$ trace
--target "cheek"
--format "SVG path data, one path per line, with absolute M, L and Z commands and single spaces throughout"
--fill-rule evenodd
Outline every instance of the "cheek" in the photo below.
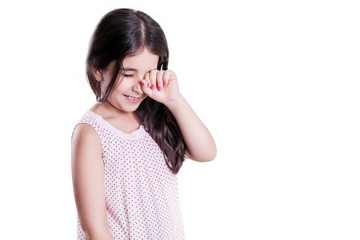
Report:
M 116 84 L 113 89 L 113 92 L 117 94 L 122 93 L 126 90 L 126 81 L 123 80 L 119 80 Z
M 118 98 L 124 94 L 124 93 L 121 88 L 115 88 L 110 95 L 111 98 Z

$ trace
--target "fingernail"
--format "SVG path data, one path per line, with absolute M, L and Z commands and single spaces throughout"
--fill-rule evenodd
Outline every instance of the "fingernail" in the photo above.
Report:
M 151 86 L 149 85 L 151 84 L 147 83 L 147 87 Z
M 145 86 L 144 82 L 141 81 L 141 83 L 144 87 Z
M 155 87 L 152 83 L 150 88 L 153 89 Z
M 163 82 L 163 86 L 167 85 L 166 84 L 166 82 Z
M 159 86 L 158 89 L 160 91 L 163 89 Z

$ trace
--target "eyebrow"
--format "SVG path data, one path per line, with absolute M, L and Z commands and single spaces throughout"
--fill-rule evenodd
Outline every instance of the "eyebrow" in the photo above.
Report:
M 133 68 L 123 68 L 122 71 L 128 72 L 129 71 L 138 72 L 138 70 Z M 155 68 L 149 71 L 149 72 L 153 70 L 157 70 L 157 68 Z
M 133 71 L 137 72 L 138 70 L 137 69 L 129 68 L 125 68 L 121 70 L 126 71 Z

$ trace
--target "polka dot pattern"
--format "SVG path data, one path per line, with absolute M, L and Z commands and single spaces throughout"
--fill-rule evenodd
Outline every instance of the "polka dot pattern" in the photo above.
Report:
M 100 116 L 88 110 L 84 115 L 78 124 L 86 123 L 92 126 L 99 135 L 102 147 L 104 166 L 107 216 L 109 227 L 115 239 L 184 239 L 183 223 L 179 203 L 178 196 L 177 177 L 170 170 L 167 166 L 162 152 L 156 143 L 142 126 L 137 130 L 128 134 L 122 132 L 112 126 Z M 77 230 L 79 240 L 86 239 L 78 219 Z

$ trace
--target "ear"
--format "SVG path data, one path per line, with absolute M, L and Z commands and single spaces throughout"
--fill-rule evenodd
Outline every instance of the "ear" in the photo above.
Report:
M 100 82 L 103 80 L 102 74 L 100 70 L 94 70 L 93 73 L 96 80 Z

